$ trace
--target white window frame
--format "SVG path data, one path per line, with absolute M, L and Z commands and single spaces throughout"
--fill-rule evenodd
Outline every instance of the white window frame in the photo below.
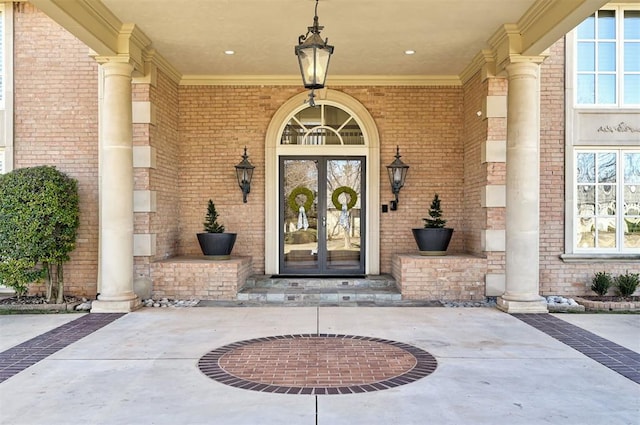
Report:
M 596 186 L 596 195 L 598 192 L 598 186 L 603 185 L 607 185 L 614 186 L 616 191 L 615 204 L 615 208 L 616 214 L 607 219 L 615 220 L 616 235 L 616 246 L 611 248 L 601 247 L 592 247 L 584 248 L 580 247 L 578 237 L 579 218 L 577 207 L 573 209 L 573 245 L 577 254 L 640 254 L 640 248 L 624 247 L 624 240 L 625 227 L 624 192 L 625 185 L 624 176 L 624 154 L 631 153 L 640 154 L 640 149 L 614 148 L 593 148 L 581 147 L 573 150 L 574 160 L 574 164 L 579 153 L 614 153 L 616 156 L 616 178 L 615 182 L 607 183 L 602 183 L 598 182 L 597 169 L 596 170 L 595 182 L 586 184 Z M 577 174 L 577 167 L 573 166 L 573 188 L 574 194 L 573 199 L 575 199 L 577 205 L 579 187 L 585 183 L 578 183 Z M 596 243 L 597 245 L 598 235 L 602 222 L 594 222 Z M 594 217 L 599 217 L 601 220 L 603 214 L 597 210 L 599 206 L 596 198 Z
M 0 20 L 2 20 L 2 34 L 0 58 L 2 61 L 2 82 L 0 104 L 0 120 L 3 121 L 1 126 L 4 130 L 0 135 L 0 155 L 2 162 L 0 169 L 0 173 L 6 173 L 13 170 L 14 135 L 13 130 L 14 125 L 13 120 L 14 113 L 13 92 L 13 3 L 2 3 L 0 5 Z
M 640 5 L 622 4 L 609 4 L 598 11 L 615 11 L 616 40 L 616 67 L 615 72 L 609 72 L 615 76 L 615 90 L 616 102 L 612 104 L 597 103 L 598 94 L 596 89 L 596 103 L 590 104 L 578 104 L 578 82 L 577 59 L 578 53 L 577 44 L 578 42 L 577 27 L 573 32 L 571 39 L 573 56 L 572 57 L 574 71 L 571 76 L 573 85 L 575 88 L 572 98 L 573 104 L 575 108 L 590 108 L 607 109 L 630 108 L 640 107 L 640 104 L 627 104 L 623 103 L 624 95 L 624 58 L 624 35 L 623 28 L 624 12 L 629 10 L 640 11 Z M 594 59 L 597 64 L 598 59 L 596 47 L 596 54 Z M 599 39 L 595 39 L 596 46 Z M 594 74 L 599 75 L 597 69 Z

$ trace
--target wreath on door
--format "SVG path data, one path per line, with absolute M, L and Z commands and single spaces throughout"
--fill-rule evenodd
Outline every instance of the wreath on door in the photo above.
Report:
M 298 195 L 303 195 L 305 198 L 305 200 L 302 206 L 303 206 L 306 212 L 310 211 L 314 200 L 314 195 L 312 191 L 305 187 L 299 186 L 293 189 L 288 198 L 288 204 L 291 210 L 295 212 L 298 212 L 300 206 L 297 201 Z
M 347 204 L 347 210 L 352 209 L 355 205 L 357 201 L 357 193 L 350 187 L 346 186 L 342 186 L 333 191 L 332 196 L 332 202 L 336 209 L 342 210 L 342 205 L 339 201 L 339 196 L 344 193 L 349 194 L 349 200 Z

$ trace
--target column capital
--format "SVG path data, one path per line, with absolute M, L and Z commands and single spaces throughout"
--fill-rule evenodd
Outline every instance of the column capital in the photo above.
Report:
M 131 65 L 133 72 L 142 77 L 145 73 L 145 57 L 152 41 L 134 24 L 123 24 L 117 35 L 116 43 L 117 45 L 117 53 L 114 55 L 95 55 L 94 58 L 99 64 L 114 63 L 127 63 Z
M 542 62 L 546 59 L 546 56 L 532 56 L 514 55 L 510 55 L 503 63 L 503 67 L 506 71 L 509 77 L 516 73 L 529 73 L 534 72 L 538 74 L 539 67 Z
M 120 75 L 124 77 L 131 78 L 134 68 L 133 64 L 125 58 L 120 56 L 108 57 L 101 56 L 94 58 L 100 65 L 104 70 L 105 76 L 110 75 Z

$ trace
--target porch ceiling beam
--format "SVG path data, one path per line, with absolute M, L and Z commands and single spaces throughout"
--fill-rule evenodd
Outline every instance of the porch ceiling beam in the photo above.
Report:
M 30 2 L 56 22 L 83 42 L 99 56 L 115 56 L 118 52 L 120 31 L 123 25 L 99 0 L 79 0 L 75 1 L 61 0 L 30 0 Z
M 536 2 L 528 12 L 517 23 L 521 37 L 521 52 L 516 52 L 526 56 L 537 56 L 594 12 L 609 2 L 608 0 L 541 0 Z
M 31 2 L 51 18 L 83 42 L 95 52 L 94 56 L 102 61 L 110 61 L 129 62 L 134 66 L 135 74 L 144 75 L 144 61 L 145 51 L 151 46 L 151 41 L 135 24 L 123 23 L 99 0 L 35 0 Z

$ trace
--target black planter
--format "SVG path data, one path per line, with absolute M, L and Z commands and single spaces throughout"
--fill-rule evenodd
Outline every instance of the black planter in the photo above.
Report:
M 202 251 L 205 256 L 211 257 L 211 259 L 222 260 L 229 259 L 232 250 L 235 243 L 237 234 L 235 233 L 198 233 L 197 237 Z
M 441 256 L 446 255 L 446 252 L 453 233 L 453 228 L 412 228 L 413 235 L 421 255 L 428 256 Z

